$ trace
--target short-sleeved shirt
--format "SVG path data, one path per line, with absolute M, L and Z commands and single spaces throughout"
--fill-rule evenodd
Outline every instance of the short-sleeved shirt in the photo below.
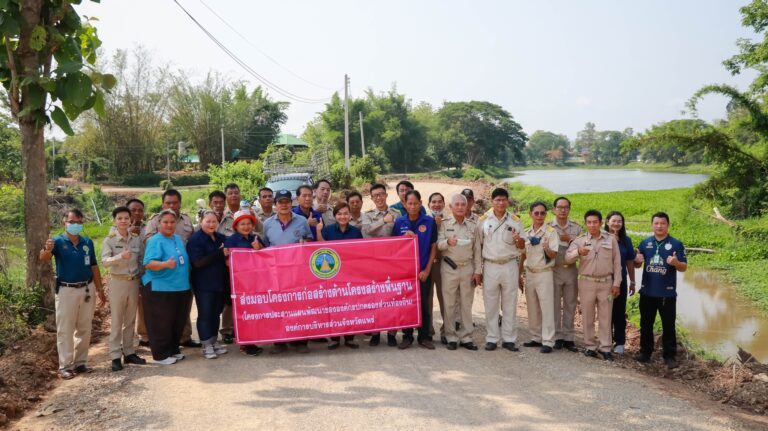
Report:
M 330 203 L 326 203 L 326 212 L 319 212 L 318 207 L 320 206 L 317 200 L 313 200 L 313 209 L 318 211 L 321 215 L 325 225 L 330 225 L 336 223 L 335 218 L 333 214 L 333 207 Z
M 686 263 L 687 261 L 684 245 L 678 240 L 669 236 L 660 241 L 656 240 L 655 236 L 651 236 L 639 243 L 639 251 L 643 254 L 645 261 L 642 276 L 642 282 L 640 293 L 650 297 L 677 297 L 676 289 L 677 271 L 674 266 L 667 264 L 666 259 L 674 253 L 676 254 L 678 261 Z
M 210 291 L 217 292 L 224 291 L 228 282 L 228 273 L 221 247 L 227 237 L 220 233 L 214 231 L 214 239 L 202 231 L 197 231 L 192 235 L 187 243 L 186 249 L 190 260 L 192 285 L 196 291 Z M 215 259 L 207 265 L 202 267 L 195 267 L 193 262 L 211 255 L 216 255 Z
M 324 240 L 332 241 L 333 240 L 362 239 L 363 237 L 362 233 L 360 229 L 349 224 L 347 225 L 346 230 L 342 232 L 338 224 L 334 223 L 334 224 L 326 226 L 322 229 L 322 236 Z
M 525 268 L 534 271 L 552 268 L 555 264 L 555 259 L 550 259 L 546 254 L 544 246 L 544 239 L 546 239 L 547 247 L 550 251 L 557 252 L 559 247 L 559 237 L 554 228 L 546 224 L 544 224 L 537 229 L 532 226 L 525 230 L 526 235 L 525 246 Z
M 162 234 L 158 234 L 152 236 L 147 240 L 143 262 L 145 266 L 152 261 L 166 261 L 170 258 L 174 258 L 176 262 L 176 267 L 172 269 L 167 268 L 157 271 L 146 269 L 141 281 L 146 285 L 151 282 L 152 291 L 168 292 L 181 291 L 185 291 L 190 289 L 189 277 L 190 265 L 189 257 L 186 250 L 184 242 L 180 236 L 175 234 L 170 238 Z
M 398 202 L 390 206 L 390 208 L 394 209 L 399 212 L 401 216 L 407 216 L 407 211 L 404 206 L 402 202 Z M 425 215 L 426 211 L 423 205 L 420 209 L 420 215 Z
M 292 218 L 287 224 L 283 224 L 277 215 L 270 218 L 264 223 L 264 233 L 263 237 L 264 245 L 268 247 L 272 246 L 297 243 L 302 239 L 311 240 L 313 236 L 306 218 L 298 214 L 292 213 Z
M 375 208 L 362 214 L 362 230 L 364 237 L 384 237 L 391 236 L 391 233 L 394 226 L 394 220 L 401 216 L 398 210 L 389 207 L 383 211 Z M 393 216 L 392 223 L 385 223 L 384 218 L 387 214 L 391 214 Z
M 308 220 L 312 218 L 319 222 L 323 220 L 323 216 L 320 212 L 313 209 L 309 211 L 309 218 L 303 211 L 300 206 L 297 206 L 292 209 L 293 213 L 301 216 Z M 315 227 L 309 226 L 311 232 L 312 240 L 317 240 L 317 229 L 315 225 Z
M 95 248 L 92 240 L 86 237 L 80 236 L 77 245 L 74 245 L 65 232 L 54 238 L 54 247 L 51 254 L 56 257 L 56 269 L 57 281 L 61 282 L 72 283 L 85 282 L 93 279 L 92 267 L 97 265 L 95 253 Z
M 194 232 L 194 226 L 191 220 L 187 215 L 182 213 L 177 219 L 175 232 L 182 240 L 185 245 L 189 238 Z M 151 217 L 148 223 L 144 235 L 145 240 L 158 233 L 159 223 L 159 213 Z
M 104 266 L 109 267 L 111 275 L 134 276 L 139 275 L 141 271 L 142 251 L 143 247 L 142 238 L 137 234 L 129 232 L 125 238 L 116 230 L 110 232 L 103 242 L 101 253 L 101 261 Z M 122 253 L 126 251 L 130 251 L 131 255 L 129 259 L 122 259 Z
M 570 237 L 570 242 L 563 241 L 559 242 L 558 253 L 556 257 L 556 265 L 555 269 L 556 271 L 566 265 L 565 260 L 565 254 L 571 242 L 582 235 L 583 231 L 582 227 L 578 223 L 568 220 L 565 226 L 560 226 L 556 220 L 552 220 L 550 224 L 556 231 L 558 235 L 568 234 Z
M 416 221 L 410 220 L 408 216 L 403 216 L 396 219 L 392 233 L 392 236 L 400 236 L 404 235 L 409 231 L 414 233 L 418 236 L 420 270 L 425 270 L 428 264 L 432 245 L 437 242 L 438 232 L 434 219 L 422 213 Z
M 634 260 L 636 255 L 636 251 L 633 246 L 632 240 L 629 236 L 625 236 L 623 239 L 619 239 L 618 243 L 621 256 L 622 274 L 622 280 L 626 279 L 628 273 L 627 260 Z
M 246 248 L 251 249 L 253 248 L 252 243 L 258 239 L 259 243 L 263 246 L 264 244 L 262 240 L 255 233 L 251 233 L 246 237 L 239 233 L 235 233 L 235 234 L 228 237 L 224 243 L 224 248 Z

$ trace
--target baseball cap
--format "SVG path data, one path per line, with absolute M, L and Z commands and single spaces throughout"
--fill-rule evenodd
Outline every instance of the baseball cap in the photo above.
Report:
M 279 190 L 275 196 L 275 202 L 279 202 L 282 199 L 286 199 L 290 200 L 292 199 L 292 195 L 290 191 L 283 189 L 284 190 Z
M 461 191 L 462 196 L 463 195 L 469 199 L 474 199 L 474 195 L 473 190 L 469 188 L 466 188 Z

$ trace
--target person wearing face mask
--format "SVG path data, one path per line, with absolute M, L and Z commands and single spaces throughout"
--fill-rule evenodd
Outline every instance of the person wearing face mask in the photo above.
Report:
M 59 364 L 58 375 L 61 379 L 70 379 L 79 374 L 93 372 L 92 368 L 86 367 L 95 302 L 91 295 L 95 292 L 102 304 L 106 304 L 107 300 L 102 284 L 101 274 L 97 265 L 94 243 L 88 238 L 80 235 L 83 229 L 83 213 L 78 209 L 71 209 L 66 214 L 63 220 L 65 232 L 53 238 L 49 237 L 39 255 L 40 260 L 48 262 L 56 255 L 56 286 L 55 309 L 57 333 L 57 347 Z

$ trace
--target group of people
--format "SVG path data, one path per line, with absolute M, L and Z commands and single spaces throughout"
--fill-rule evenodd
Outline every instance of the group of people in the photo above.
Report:
M 525 293 L 531 338 L 521 344 L 548 353 L 557 348 L 576 352 L 574 324 L 578 302 L 581 306 L 586 356 L 612 360 L 612 353 L 624 354 L 627 296 L 635 293 L 635 268 L 644 267 L 640 292 L 641 348 L 635 359 L 648 363 L 654 348 L 653 327 L 658 312 L 663 326 L 663 358 L 669 368 L 677 367 L 675 323 L 676 273 L 687 269 L 684 245 L 669 235 L 669 216 L 661 211 L 652 216 L 653 234 L 635 248 L 626 233 L 623 214 L 615 210 L 604 216 L 596 209 L 584 213 L 585 230 L 569 217 L 571 201 L 561 196 L 552 203 L 555 217 L 547 223 L 548 203 L 537 201 L 530 205 L 531 226 L 525 229 L 517 216 L 509 212 L 510 198 L 506 188 L 496 188 L 491 195 L 491 209 L 481 215 L 474 214 L 474 192 L 468 188 L 446 200 L 439 192 L 429 196 L 424 207 L 421 195 L 409 181 L 400 181 L 395 188 L 400 201 L 389 207 L 387 185 L 377 183 L 369 187 L 373 208 L 363 213 L 363 196 L 354 190 L 332 206 L 330 182 L 322 179 L 312 186 L 304 185 L 294 191 L 260 188 L 255 204 L 246 206 L 236 183 L 208 194 L 208 208 L 199 211 L 196 222 L 180 212 L 182 196 L 174 189 L 163 192 L 161 211 L 144 222 L 144 203 L 134 198 L 112 211 L 113 227 L 102 246 L 100 262 L 110 269 L 109 299 L 112 321 L 109 344 L 112 371 L 122 370 L 124 364 L 147 364 L 135 351 L 135 333 L 141 345 L 149 347 L 155 364 L 169 365 L 185 359 L 180 347 L 199 347 L 207 360 L 225 354 L 234 337 L 227 259 L 232 248 L 260 248 L 309 241 L 330 241 L 407 235 L 418 237 L 421 327 L 404 329 L 398 343 L 396 330 L 387 333 L 387 345 L 404 349 L 416 344 L 429 350 L 435 349 L 432 298 L 436 292 L 443 323 L 437 333 L 448 350 L 475 350 L 472 308 L 476 288 L 482 288 L 486 331 L 484 349 L 518 351 L 517 291 Z M 82 235 L 83 213 L 73 208 L 63 218 L 64 232 L 46 242 L 39 257 L 47 262 L 56 256 L 56 315 L 59 376 L 64 380 L 93 370 L 86 365 L 96 293 L 103 303 L 107 300 L 92 240 Z M 190 316 L 193 296 L 197 309 L 196 326 L 201 342 L 193 341 Z M 309 353 L 308 339 L 289 343 L 298 353 Z M 239 346 L 246 355 L 259 355 L 264 349 L 255 345 Z M 269 353 L 280 354 L 289 349 L 288 343 L 274 343 Z M 336 337 L 322 341 L 332 350 L 341 347 L 341 337 Z M 346 335 L 344 346 L 359 348 L 354 335 Z M 375 346 L 381 342 L 381 334 L 372 333 L 368 345 Z

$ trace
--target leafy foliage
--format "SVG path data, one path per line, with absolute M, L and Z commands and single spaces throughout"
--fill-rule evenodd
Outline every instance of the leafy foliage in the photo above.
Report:
M 259 188 L 266 184 L 266 179 L 264 175 L 261 161 L 253 161 L 251 162 L 241 161 L 235 162 L 226 162 L 223 166 L 215 165 L 209 166 L 207 173 L 210 179 L 210 183 L 211 187 L 221 190 L 229 183 L 233 182 L 238 184 L 240 188 L 242 196 L 256 196 Z

